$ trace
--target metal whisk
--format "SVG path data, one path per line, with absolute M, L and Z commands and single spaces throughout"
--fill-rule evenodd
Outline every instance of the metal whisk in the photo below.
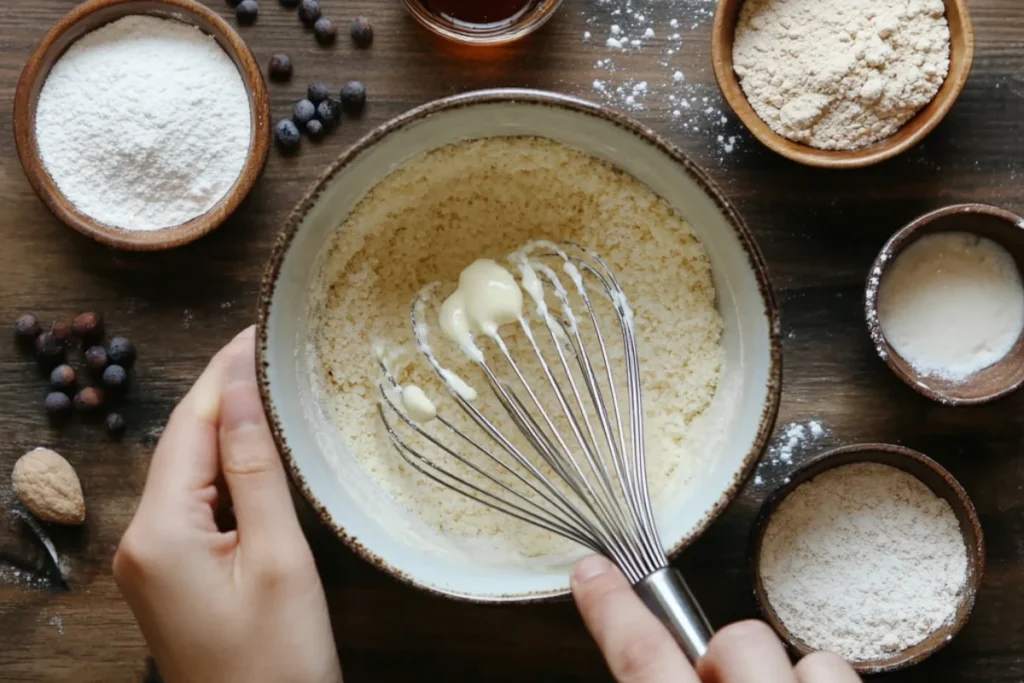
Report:
M 474 390 L 441 364 L 430 345 L 426 308 L 438 285 L 423 289 L 412 305 L 412 323 L 418 348 L 480 434 L 468 433 L 441 414 L 428 425 L 410 418 L 401 401 L 391 397 L 400 386 L 382 360 L 380 415 L 393 445 L 411 466 L 430 479 L 487 506 L 571 540 L 611 559 L 623 572 L 648 607 L 663 621 L 692 662 L 704 655 L 712 630 L 679 572 L 669 566 L 658 536 L 647 481 L 641 384 L 633 314 L 623 291 L 606 262 L 588 249 L 569 243 L 534 242 L 510 257 L 536 314 L 520 316 L 518 325 L 538 363 L 544 387 L 533 387 L 521 361 L 517 361 L 500 333 L 492 340 L 498 354 L 475 354 L 474 361 L 481 368 L 494 395 L 516 428 L 502 428 L 478 408 Z M 613 360 L 595 308 L 595 294 L 610 301 L 621 336 L 623 358 Z M 543 324 L 551 343 L 534 334 L 531 317 Z M 564 287 L 556 268 L 572 283 Z M 625 403 L 620 403 L 621 386 L 625 384 Z M 581 319 L 573 309 L 573 300 L 583 315 Z

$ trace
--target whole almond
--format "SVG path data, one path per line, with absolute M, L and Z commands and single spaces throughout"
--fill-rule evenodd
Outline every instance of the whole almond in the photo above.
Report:
M 85 502 L 78 476 L 70 463 L 57 453 L 48 449 L 38 448 L 25 454 L 16 462 L 12 475 L 12 483 L 19 500 L 28 511 L 42 521 L 68 525 L 81 524 L 85 518 Z

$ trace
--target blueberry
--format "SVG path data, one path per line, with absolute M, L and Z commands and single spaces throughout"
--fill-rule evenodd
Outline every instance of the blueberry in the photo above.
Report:
M 16 336 L 20 343 L 27 344 L 31 343 L 40 335 L 42 331 L 40 323 L 37 317 L 30 313 L 21 315 L 15 322 L 14 331 Z
M 62 420 L 68 417 L 72 411 L 72 401 L 64 392 L 55 391 L 47 395 L 44 403 L 46 411 L 54 421 Z
M 291 78 L 293 71 L 292 61 L 287 54 L 281 53 L 272 56 L 269 63 L 268 69 L 268 73 L 271 79 L 277 81 L 286 81 Z
M 322 101 L 330 97 L 330 91 L 325 84 L 318 82 L 310 83 L 307 89 L 307 98 L 314 104 L 318 104 Z
M 291 153 L 298 150 L 301 140 L 300 133 L 294 122 L 290 119 L 281 119 L 275 126 L 275 136 L 276 142 L 280 150 L 285 153 Z
M 361 48 L 366 48 L 370 46 L 373 40 L 373 29 L 371 23 L 366 17 L 357 17 L 353 23 L 350 30 L 352 39 L 357 46 Z
M 341 116 L 341 106 L 339 101 L 329 98 L 319 103 L 316 111 L 317 117 L 321 122 L 325 128 L 329 130 L 340 122 Z
M 316 108 L 314 104 L 308 100 L 303 99 L 297 102 L 294 107 L 292 119 L 298 129 L 305 127 L 306 123 L 311 120 L 316 116 Z
M 232 7 L 237 7 L 237 5 L 242 1 L 240 0 L 226 0 L 227 4 Z
M 66 364 L 61 364 L 53 369 L 50 375 L 50 382 L 52 390 L 58 392 L 67 392 L 72 390 L 75 386 L 77 381 L 77 377 L 73 368 Z
M 127 386 L 128 376 L 126 371 L 121 365 L 111 364 L 103 371 L 102 378 L 104 386 L 109 389 L 115 391 L 123 390 Z
M 71 327 L 66 323 L 61 321 L 57 321 L 52 324 L 50 332 L 55 336 L 60 343 L 67 345 L 71 339 Z
M 107 351 L 111 363 L 119 365 L 127 369 L 132 367 L 135 361 L 136 355 L 136 351 L 133 343 L 128 338 L 121 336 L 111 338 Z
M 328 45 L 334 43 L 337 35 L 337 30 L 336 26 L 332 20 L 326 17 L 320 17 L 314 24 L 313 28 L 315 37 L 318 43 L 322 45 Z
M 74 407 L 84 413 L 95 413 L 101 409 L 104 403 L 104 394 L 102 390 L 94 387 L 88 387 L 78 392 L 74 399 Z
M 109 361 L 107 349 L 100 345 L 95 345 L 88 348 L 85 353 L 85 364 L 88 369 L 97 374 L 101 374 L 107 366 Z
M 341 104 L 345 112 L 351 114 L 357 114 L 362 112 L 365 107 L 366 101 L 366 90 L 364 85 L 358 81 L 350 81 L 344 85 L 340 92 L 340 98 Z
M 239 23 L 243 25 L 250 25 L 256 22 L 258 15 L 258 3 L 254 0 L 241 0 L 236 9 L 236 17 Z
M 318 119 L 312 119 L 306 123 L 305 129 L 307 134 L 312 140 L 317 141 L 321 140 L 326 132 L 323 124 Z
M 43 369 L 49 370 L 63 363 L 66 357 L 66 345 L 62 342 L 51 332 L 44 332 L 37 337 L 34 344 L 38 362 Z
M 313 26 L 317 20 L 321 15 L 321 9 L 318 0 L 301 0 L 298 9 L 298 14 L 301 21 L 307 26 Z
M 106 418 L 106 428 L 109 435 L 116 440 L 121 438 L 125 432 L 127 426 L 124 417 L 118 413 L 109 413 Z
M 71 331 L 74 336 L 80 339 L 88 341 L 97 341 L 102 339 L 104 328 L 102 315 L 92 312 L 87 312 L 77 315 L 72 322 Z

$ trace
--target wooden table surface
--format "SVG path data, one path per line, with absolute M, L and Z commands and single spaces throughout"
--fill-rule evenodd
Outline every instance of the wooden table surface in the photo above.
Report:
M 128 415 L 131 430 L 122 444 L 113 444 L 94 426 L 49 427 L 41 406 L 46 384 L 6 335 L 0 338 L 0 508 L 11 504 L 7 475 L 20 453 L 40 445 L 57 448 L 78 468 L 87 497 L 90 517 L 83 530 L 58 535 L 57 543 L 72 567 L 69 593 L 30 580 L 41 559 L 18 525 L 0 524 L 0 681 L 139 681 L 147 649 L 111 578 L 111 556 L 138 500 L 152 447 L 168 414 L 215 350 L 254 319 L 259 280 L 275 235 L 295 201 L 330 160 L 372 127 L 413 106 L 453 93 L 486 87 L 528 86 L 595 98 L 594 79 L 613 87 L 630 79 L 649 82 L 638 119 L 667 135 L 704 166 L 743 212 L 766 256 L 782 309 L 785 333 L 785 387 L 779 425 L 817 419 L 829 434 L 798 451 L 797 461 L 827 446 L 868 440 L 904 443 L 935 457 L 959 478 L 978 507 L 988 542 L 988 570 L 972 621 L 947 650 L 911 670 L 883 678 L 887 681 L 1024 681 L 1024 459 L 1020 453 L 1024 393 L 978 408 L 943 408 L 909 391 L 876 359 L 865 333 L 861 305 L 864 274 L 877 251 L 893 231 L 928 208 L 974 200 L 1024 212 L 1024 4 L 1017 0 L 968 0 L 978 32 L 974 72 L 952 114 L 922 145 L 874 169 L 829 173 L 793 165 L 763 149 L 723 107 L 708 64 L 711 0 L 632 0 L 645 11 L 657 37 L 629 56 L 612 53 L 604 46 L 619 0 L 568 0 L 548 27 L 519 45 L 485 55 L 462 53 L 435 42 L 407 17 L 398 0 L 322 0 L 326 12 L 345 26 L 359 13 L 374 19 L 377 39 L 370 51 L 357 51 L 344 35 L 333 48 L 321 48 L 275 0 L 264 0 L 258 23 L 241 31 L 262 64 L 276 51 L 290 52 L 297 72 L 289 85 L 270 84 L 274 116 L 285 116 L 311 79 L 337 86 L 352 77 L 365 80 L 371 99 L 366 116 L 291 160 L 272 153 L 263 178 L 237 214 L 209 238 L 170 253 L 145 255 L 113 252 L 73 233 L 49 214 L 25 181 L 15 154 L 10 113 L 18 72 L 46 28 L 77 3 L 72 0 L 14 0 L 0 3 L 0 320 L 6 326 L 19 312 L 33 311 L 48 319 L 93 309 L 105 312 L 111 328 L 134 337 L 142 355 Z M 324 529 L 311 522 L 307 528 L 326 586 L 347 681 L 405 681 L 435 677 L 462 681 L 599 681 L 609 676 L 570 604 L 485 608 L 436 598 L 399 584 L 356 558 Z M 750 485 L 730 511 L 679 561 L 715 625 L 756 614 L 746 567 L 750 524 L 763 498 L 784 471 L 763 472 L 769 484 Z M 673 118 L 671 72 L 681 69 L 692 108 Z M 680 40 L 669 43 L 669 19 L 678 17 Z M 615 73 L 594 64 L 613 56 Z M 232 12 L 221 1 L 208 0 L 227 18 Z

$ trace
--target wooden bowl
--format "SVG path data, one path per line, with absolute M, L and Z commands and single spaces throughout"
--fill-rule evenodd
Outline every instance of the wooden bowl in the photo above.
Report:
M 791 474 L 789 483 L 774 492 L 763 506 L 755 525 L 751 558 L 755 595 L 764 618 L 797 655 L 804 656 L 813 652 L 812 648 L 792 633 L 783 623 L 768 600 L 760 569 L 760 557 L 763 539 L 771 517 L 783 500 L 799 486 L 827 470 L 855 463 L 872 462 L 891 466 L 909 473 L 927 486 L 939 497 L 947 501 L 959 522 L 967 552 L 967 575 L 965 587 L 953 619 L 919 643 L 888 658 L 850 663 L 859 673 L 872 674 L 897 670 L 916 664 L 945 647 L 967 622 L 981 586 L 985 563 L 985 549 L 983 533 L 975 508 L 964 490 L 948 471 L 929 457 L 902 446 L 870 443 L 847 446 L 825 452 Z
M 965 0 L 944 0 L 950 33 L 950 62 L 948 75 L 935 97 L 892 136 L 858 150 L 823 150 L 792 141 L 778 134 L 758 116 L 746 98 L 733 67 L 734 34 L 744 0 L 719 0 L 712 28 L 712 60 L 716 79 L 725 99 L 739 118 L 755 137 L 770 149 L 787 158 L 806 165 L 824 168 L 857 168 L 871 165 L 897 155 L 917 144 L 941 122 L 956 101 L 969 75 L 974 55 L 974 30 Z
M 1024 333 L 1005 357 L 994 364 L 958 381 L 923 375 L 897 353 L 886 339 L 877 311 L 880 286 L 890 265 L 905 248 L 922 236 L 940 232 L 967 232 L 991 239 L 1005 248 L 1013 257 L 1019 270 L 1024 274 L 1024 219 L 1006 210 L 982 204 L 960 204 L 939 209 L 919 217 L 892 236 L 875 259 L 868 277 L 865 298 L 865 311 L 869 332 L 879 355 L 899 378 L 909 386 L 928 398 L 947 405 L 976 405 L 995 400 L 1019 388 L 1024 382 Z
M 75 8 L 53 26 L 38 45 L 22 71 L 16 90 L 13 117 L 16 146 L 22 166 L 34 190 L 53 213 L 70 227 L 106 245 L 127 250 L 150 251 L 172 248 L 196 240 L 219 226 L 238 206 L 258 179 L 268 155 L 270 132 L 269 101 L 263 76 L 254 56 L 238 33 L 214 12 L 194 0 L 89 0 Z M 103 224 L 82 213 L 61 193 L 41 162 L 35 134 L 35 115 L 40 92 L 51 68 L 74 41 L 105 24 L 132 14 L 144 14 L 173 19 L 194 25 L 216 39 L 238 68 L 249 97 L 252 134 L 247 160 L 237 180 L 220 201 L 205 213 L 183 224 L 154 231 L 131 231 Z

